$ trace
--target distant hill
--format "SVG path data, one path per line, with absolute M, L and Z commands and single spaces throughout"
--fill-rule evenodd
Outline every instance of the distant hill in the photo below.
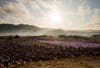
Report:
M 10 32 L 16 30 L 14 31 L 19 30 L 27 30 L 32 29 L 37 30 L 38 28 L 38 27 L 31 25 L 27 25 L 21 24 L 17 25 L 9 24 L 0 24 L 0 32 Z
M 0 24 L 0 35 L 17 35 L 15 34 L 20 35 L 28 35 L 31 31 L 33 33 L 34 32 L 40 29 L 40 28 L 37 27 L 32 25 L 21 24 L 17 25 L 11 24 Z
M 32 36 L 36 35 L 34 36 L 43 35 L 50 35 L 54 36 L 63 35 L 75 35 L 86 36 L 99 35 L 100 35 L 100 31 L 98 30 L 85 30 L 79 31 L 81 30 L 74 31 L 70 30 L 72 31 L 68 30 L 56 29 L 40 28 L 38 27 L 33 25 L 19 24 L 20 25 L 8 24 L 0 24 L 0 34 L 1 36 L 10 35 L 15 35 L 28 36 Z

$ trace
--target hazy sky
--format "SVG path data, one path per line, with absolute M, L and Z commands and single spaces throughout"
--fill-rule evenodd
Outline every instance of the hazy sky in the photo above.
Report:
M 35 25 L 40 27 L 53 28 L 57 28 L 57 29 L 59 28 L 66 29 L 70 30 L 71 28 L 72 30 L 79 29 L 77 30 L 82 29 L 95 29 L 93 30 L 97 29 L 100 30 L 100 0 L 0 0 L 0 23 L 4 23 L 21 24 L 28 24 Z

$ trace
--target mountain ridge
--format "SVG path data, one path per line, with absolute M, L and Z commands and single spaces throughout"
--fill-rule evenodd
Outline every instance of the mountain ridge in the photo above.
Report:
M 89 34 L 89 35 L 93 35 L 98 34 L 96 35 L 100 34 L 100 30 L 74 30 L 76 31 L 72 30 L 69 30 L 57 29 L 43 28 L 38 27 L 33 25 L 23 24 L 13 25 L 15 24 L 0 24 L 0 33 L 1 37 L 3 35 L 22 35 L 23 37 L 23 35 L 27 36 L 30 35 L 28 36 L 41 35 L 50 35 L 54 36 L 63 35 L 80 35 L 85 36 Z

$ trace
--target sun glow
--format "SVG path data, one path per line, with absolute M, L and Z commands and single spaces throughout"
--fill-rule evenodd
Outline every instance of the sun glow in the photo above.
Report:
M 54 23 L 53 24 L 57 25 L 61 23 L 62 19 L 61 13 L 57 11 L 53 11 L 55 12 L 51 12 L 49 16 L 50 20 Z

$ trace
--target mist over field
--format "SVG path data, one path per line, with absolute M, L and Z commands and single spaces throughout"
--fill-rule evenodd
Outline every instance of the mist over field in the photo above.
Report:
M 89 37 L 95 35 L 100 35 L 100 30 L 70 30 L 56 29 L 45 28 L 41 28 L 36 26 L 24 24 L 15 25 L 11 24 L 0 24 L 0 36 L 4 36 L 8 35 L 6 36 L 13 35 L 27 36 L 37 36 L 42 35 L 46 35 L 50 36 L 48 35 L 53 36 L 65 35 L 69 36 L 71 35 L 84 36 Z
M 0 68 L 100 68 L 100 0 L 0 0 Z

